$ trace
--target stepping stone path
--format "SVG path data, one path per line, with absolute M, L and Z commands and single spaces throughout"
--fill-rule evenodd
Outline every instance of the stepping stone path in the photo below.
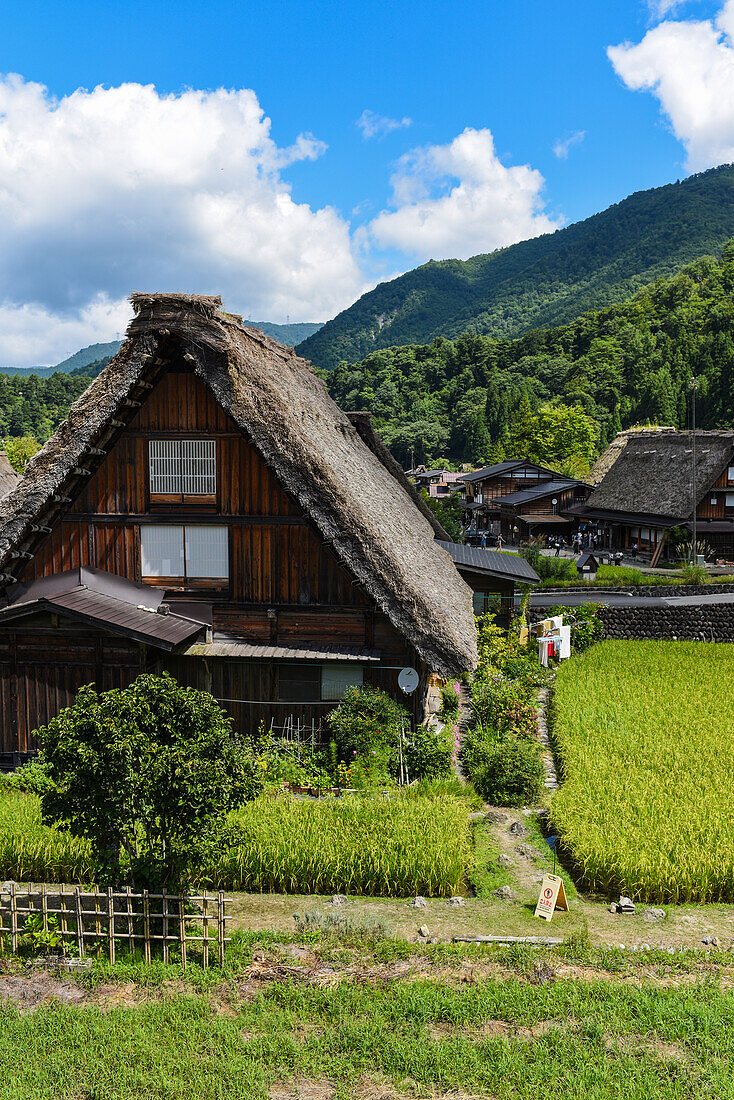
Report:
M 559 783 L 548 732 L 546 717 L 549 695 L 549 689 L 544 687 L 539 690 L 537 707 L 538 721 L 538 736 L 543 748 L 541 756 L 544 770 L 544 784 L 547 789 L 552 790 L 558 789 Z
M 465 735 L 472 721 L 473 714 L 473 710 L 470 691 L 463 682 L 459 681 L 459 711 L 457 721 L 457 742 L 460 747 Z M 458 758 L 453 766 L 456 774 L 460 779 L 465 781 L 466 777 L 463 773 Z

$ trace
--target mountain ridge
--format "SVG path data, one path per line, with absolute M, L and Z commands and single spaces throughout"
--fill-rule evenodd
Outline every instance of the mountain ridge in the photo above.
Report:
M 465 260 L 431 261 L 371 290 L 296 347 L 299 354 L 328 370 L 342 361 L 355 362 L 381 348 L 411 344 L 428 344 L 439 336 L 454 339 L 466 332 L 513 339 L 533 329 L 562 325 L 586 312 L 622 301 L 657 278 L 671 275 L 702 255 L 718 252 L 734 234 L 734 165 L 723 165 L 675 183 L 634 193 L 609 208 L 563 229 Z

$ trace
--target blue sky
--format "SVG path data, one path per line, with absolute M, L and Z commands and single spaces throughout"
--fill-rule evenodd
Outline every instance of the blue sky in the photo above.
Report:
M 0 274 L 0 363 L 50 362 L 92 340 L 113 338 L 126 317 L 125 294 L 132 289 L 178 289 L 223 293 L 228 307 L 257 319 L 325 320 L 380 279 L 432 258 L 465 257 L 586 217 L 634 191 L 662 184 L 734 156 L 734 2 L 651 0 L 524 1 L 262 2 L 25 2 L 0 4 Z

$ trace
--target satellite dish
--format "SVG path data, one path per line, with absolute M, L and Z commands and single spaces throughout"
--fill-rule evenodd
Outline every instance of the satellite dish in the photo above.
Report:
M 417 671 L 411 667 L 404 667 L 400 672 L 398 678 L 398 684 L 402 691 L 407 694 L 411 694 L 416 688 L 419 682 L 419 676 Z

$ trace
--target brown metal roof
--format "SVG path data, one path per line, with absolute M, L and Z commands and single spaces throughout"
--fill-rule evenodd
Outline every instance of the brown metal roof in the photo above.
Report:
M 159 612 L 162 594 L 104 572 L 84 567 L 35 582 L 27 588 L 18 585 L 10 592 L 11 602 L 0 610 L 0 621 L 4 622 L 23 617 L 41 610 L 48 610 L 169 651 L 207 628 L 204 623 L 174 614 Z
M 310 646 L 306 645 L 294 646 L 262 644 L 229 640 L 218 640 L 207 643 L 193 643 L 182 651 L 182 655 L 200 657 L 226 657 L 244 659 L 292 660 L 371 662 L 380 661 L 381 654 L 379 650 L 346 646 Z

